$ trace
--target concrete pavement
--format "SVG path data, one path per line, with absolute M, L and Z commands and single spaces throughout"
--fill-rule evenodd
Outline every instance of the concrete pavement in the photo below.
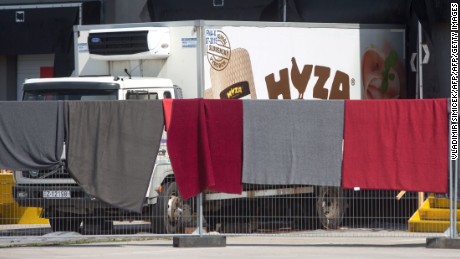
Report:
M 224 259 L 229 258 L 233 259 L 238 258 L 370 258 L 374 259 L 383 258 L 460 258 L 460 251 L 452 249 L 431 249 L 425 248 L 427 238 L 421 237 L 298 237 L 276 236 L 227 236 L 227 246 L 219 248 L 173 248 L 171 238 L 156 238 L 152 240 L 144 240 L 126 241 L 122 237 L 116 238 L 106 236 L 100 237 L 86 237 L 73 233 L 53 233 L 54 236 L 32 237 L 27 237 L 15 241 L 11 238 L 0 238 L 0 244 L 3 244 L 0 254 L 0 259 L 32 258 L 95 258 L 99 259 L 106 258 L 120 258 L 124 259 L 139 258 L 156 258 L 160 257 L 177 258 L 215 258 Z M 12 245 L 21 245 L 14 247 L 8 247 L 8 241 Z

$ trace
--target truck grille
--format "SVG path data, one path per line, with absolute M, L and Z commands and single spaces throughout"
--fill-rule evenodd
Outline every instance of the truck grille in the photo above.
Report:
M 105 55 L 124 55 L 140 53 L 149 51 L 147 40 L 148 31 L 131 31 L 129 32 L 121 32 L 99 33 L 90 33 L 88 40 L 88 47 L 90 54 Z

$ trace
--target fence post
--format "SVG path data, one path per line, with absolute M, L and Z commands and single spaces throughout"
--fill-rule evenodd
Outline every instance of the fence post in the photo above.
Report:
M 457 228 L 457 211 L 458 189 L 458 160 L 452 160 L 452 154 L 451 156 L 452 151 L 450 147 L 452 136 L 452 123 L 451 98 L 448 102 L 449 120 L 449 157 L 448 162 L 449 160 L 449 193 L 450 207 L 449 205 L 450 213 L 450 218 L 449 237 L 452 239 L 458 237 Z
M 200 237 L 203 235 L 203 195 L 204 194 L 200 193 L 197 198 L 197 202 L 198 204 L 197 209 L 198 219 L 197 223 L 198 233 Z
M 458 174 L 458 160 L 454 160 L 453 171 L 453 179 L 454 183 L 453 194 L 453 221 L 452 230 L 453 234 L 452 238 L 458 238 L 457 221 L 458 221 L 457 217 L 457 213 L 458 207 L 457 209 L 458 195 L 458 179 L 459 181 Z

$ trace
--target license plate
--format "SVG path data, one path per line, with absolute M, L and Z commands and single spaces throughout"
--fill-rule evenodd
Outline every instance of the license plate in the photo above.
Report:
M 44 190 L 43 193 L 43 198 L 52 199 L 63 199 L 70 198 L 71 196 L 70 191 L 68 190 Z

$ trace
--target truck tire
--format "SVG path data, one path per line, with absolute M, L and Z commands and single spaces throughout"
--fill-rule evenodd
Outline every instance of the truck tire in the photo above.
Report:
M 154 233 L 163 234 L 168 234 L 183 233 L 184 229 L 192 220 L 192 205 L 188 202 L 184 202 L 175 182 L 170 182 L 165 184 L 165 189 L 159 196 L 157 202 L 153 208 L 153 213 L 151 221 L 151 228 Z
M 49 218 L 50 225 L 53 232 L 63 231 L 66 232 L 80 232 L 80 227 L 82 220 L 81 218 L 71 214 L 60 214 L 54 213 L 54 215 L 53 216 Z
M 319 221 L 323 228 L 328 229 L 337 229 L 342 224 L 345 212 L 346 204 L 345 198 L 343 194 L 343 190 L 338 187 L 318 187 L 317 191 L 316 210 Z

